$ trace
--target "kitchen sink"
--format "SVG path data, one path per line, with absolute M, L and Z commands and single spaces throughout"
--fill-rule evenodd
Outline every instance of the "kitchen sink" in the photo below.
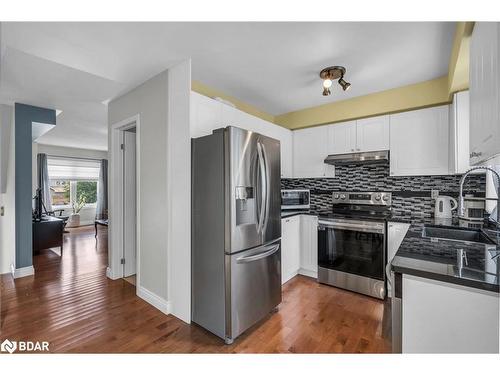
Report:
M 481 229 L 459 228 L 451 228 L 427 225 L 423 227 L 422 237 L 443 239 L 446 240 L 461 241 L 493 245 L 496 243 L 490 239 Z

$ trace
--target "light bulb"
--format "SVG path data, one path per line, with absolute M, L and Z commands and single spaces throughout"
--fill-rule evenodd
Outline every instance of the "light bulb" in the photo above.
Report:
M 323 82 L 323 87 L 327 89 L 329 89 L 332 85 L 332 80 L 328 79 L 325 79 Z

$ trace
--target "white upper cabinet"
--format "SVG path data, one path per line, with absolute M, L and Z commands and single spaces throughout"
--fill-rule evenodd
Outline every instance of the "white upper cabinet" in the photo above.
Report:
M 284 178 L 291 178 L 293 173 L 292 162 L 292 131 L 259 118 L 251 115 L 236 108 L 195 92 L 191 92 L 190 121 L 190 130 L 191 138 L 195 138 L 211 134 L 213 130 L 228 126 L 233 126 L 252 131 L 271 137 L 280 141 L 281 151 L 281 176 Z
M 293 131 L 293 176 L 297 178 L 302 178 L 325 177 L 327 174 L 327 166 L 324 161 L 328 153 L 327 150 L 327 145 L 328 127 L 324 126 L 311 128 Z
M 389 148 L 390 131 L 389 120 L 389 116 L 378 116 L 370 118 L 333 124 L 328 126 L 328 154 L 340 154 L 358 152 L 388 150 Z
M 258 118 L 231 106 L 230 105 L 222 104 L 222 119 L 224 127 L 228 126 L 232 126 L 259 133 L 262 133 L 262 125 L 260 119 Z
M 356 150 L 356 121 L 349 121 L 347 122 L 338 123 L 327 126 L 327 134 L 328 138 L 327 147 L 327 154 L 341 154 L 355 152 Z
M 211 134 L 212 130 L 223 127 L 222 118 L 222 110 L 223 104 L 220 102 L 199 94 L 195 92 L 191 92 L 190 113 L 190 134 L 191 138 L 195 138 Z
M 449 105 L 430 108 L 390 115 L 390 174 L 394 176 L 429 175 L 445 175 L 449 173 L 449 154 L 448 150 L 449 136 Z
M 390 134 L 389 115 L 381 116 L 357 120 L 356 125 L 356 152 L 367 151 L 375 151 L 388 150 L 390 146 Z
M 453 102 L 450 106 L 450 131 L 449 154 L 449 161 L 450 165 L 449 170 L 451 174 L 463 174 L 470 168 L 469 159 L 469 91 L 461 91 L 453 95 Z
M 470 144 L 470 164 L 475 165 L 492 157 L 500 152 L 500 72 L 500 46 L 500 23 L 490 22 L 476 22 L 474 28 L 471 40 L 470 55 Z

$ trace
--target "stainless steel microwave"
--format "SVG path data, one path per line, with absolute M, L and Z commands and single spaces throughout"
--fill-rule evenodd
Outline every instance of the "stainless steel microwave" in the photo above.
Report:
M 286 189 L 281 191 L 281 210 L 301 210 L 310 208 L 310 189 Z

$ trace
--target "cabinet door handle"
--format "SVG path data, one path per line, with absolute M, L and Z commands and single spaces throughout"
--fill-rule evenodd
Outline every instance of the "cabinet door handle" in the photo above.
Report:
M 470 155 L 471 159 L 473 157 L 478 157 L 482 155 L 482 152 L 471 152 Z

